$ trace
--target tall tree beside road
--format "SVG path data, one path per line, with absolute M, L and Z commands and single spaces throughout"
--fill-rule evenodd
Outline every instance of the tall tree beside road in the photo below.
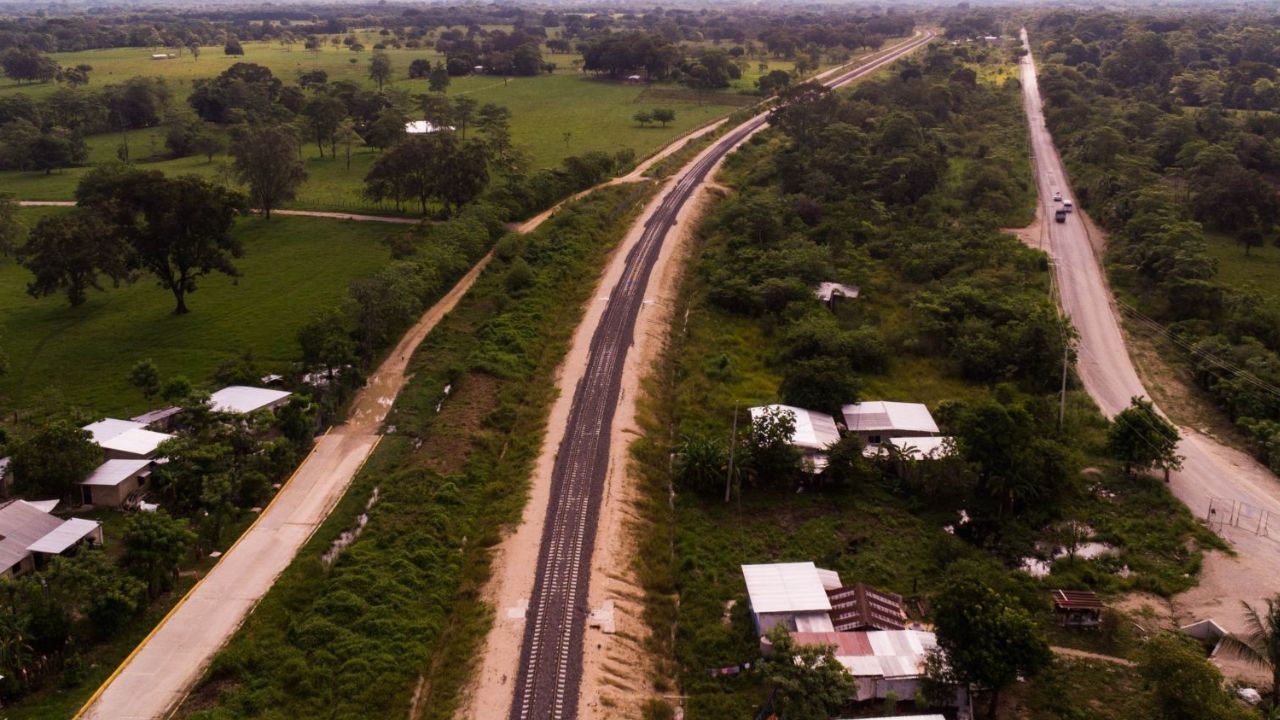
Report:
M 53 495 L 62 498 L 69 498 L 80 482 L 101 462 L 102 450 L 93 442 L 91 434 L 64 420 L 56 420 L 42 427 L 29 437 L 18 442 L 13 452 L 11 467 L 18 487 L 34 494 Z
M 1000 692 L 1019 678 L 1031 678 L 1048 666 L 1052 657 L 1050 649 L 1032 617 L 1025 611 L 975 577 L 963 576 L 952 579 L 936 596 L 937 600 L 933 613 L 939 648 L 945 658 L 947 680 L 987 692 L 989 696 L 987 718 L 995 719 Z
M 234 158 L 233 168 L 237 178 L 249 186 L 250 202 L 262 211 L 264 219 L 270 220 L 271 210 L 280 204 L 294 198 L 298 188 L 307 177 L 303 164 L 298 158 L 298 142 L 293 132 L 282 125 L 245 129 L 232 144 L 231 153 Z
M 376 51 L 370 61 L 369 72 L 369 77 L 377 83 L 379 92 L 383 89 L 385 83 L 391 80 L 392 76 L 392 64 L 390 56 L 381 51 Z
M 426 214 L 430 200 L 440 201 L 451 211 L 472 200 L 483 190 L 488 180 L 488 155 L 482 142 L 475 140 L 460 143 L 450 131 L 408 136 L 377 159 L 365 179 L 367 196 L 378 201 L 391 199 L 397 202 L 409 198 L 417 199 L 422 213 Z
M 347 109 L 344 103 L 338 98 L 324 95 L 318 95 L 307 102 L 303 109 L 303 114 L 306 119 L 307 128 L 316 141 L 320 156 L 324 157 L 324 147 L 327 142 L 330 146 L 331 156 L 336 159 L 336 135 L 340 125 L 347 114 Z
M 236 214 L 246 210 L 243 197 L 196 176 L 185 176 L 169 179 L 159 173 L 105 166 L 88 174 L 77 189 L 77 200 L 111 222 L 131 248 L 130 265 L 154 275 L 161 286 L 172 293 L 176 302 L 175 314 L 187 314 L 186 296 L 196 290 L 198 279 L 215 271 L 235 277 L 239 272 L 231 261 L 242 254 L 241 244 L 229 234 Z
M 153 596 L 171 587 L 179 565 L 195 538 L 195 534 L 188 529 L 186 520 L 174 519 L 163 510 L 153 512 L 142 512 L 131 515 L 126 523 L 123 536 L 124 553 L 121 563 L 133 575 L 147 584 L 149 593 Z
M 19 262 L 35 276 L 27 285 L 28 294 L 38 299 L 64 290 L 71 307 L 77 307 L 86 301 L 88 288 L 103 290 L 98 277 L 103 274 L 116 284 L 128 276 L 128 248 L 114 229 L 94 214 L 78 212 L 73 214 L 49 216 L 41 219 L 32 231 L 28 240 L 17 252 Z
M 1176 452 L 1179 435 L 1178 429 L 1157 412 L 1149 399 L 1134 397 L 1130 406 L 1118 414 L 1108 431 L 1107 444 L 1112 455 L 1125 463 L 1126 474 L 1130 474 L 1135 468 L 1142 469 L 1158 468 L 1163 471 L 1165 480 L 1169 480 L 1170 471 L 1180 469 L 1182 459 Z

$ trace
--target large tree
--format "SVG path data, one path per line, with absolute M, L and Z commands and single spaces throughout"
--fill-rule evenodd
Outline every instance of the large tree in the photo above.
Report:
M 381 51 L 377 51 L 373 55 L 370 61 L 369 70 L 369 77 L 376 82 L 380 92 L 383 88 L 385 83 L 391 80 L 392 76 L 392 64 L 390 56 Z
M 107 167 L 89 173 L 76 191 L 80 204 L 93 209 L 114 224 L 131 249 L 131 265 L 154 276 L 161 286 L 174 294 L 176 314 L 187 314 L 186 295 L 195 291 L 200 278 L 214 272 L 235 276 L 239 273 L 232 260 L 242 254 L 242 245 L 230 232 L 236 215 L 247 210 L 242 196 L 195 176 L 165 178 L 161 173 Z
M 1049 647 L 1031 616 L 1019 606 L 975 577 L 964 575 L 950 580 L 936 597 L 934 616 L 938 645 L 944 657 L 950 679 L 989 693 L 988 718 L 995 718 L 1000 691 L 1022 677 L 1032 677 L 1049 665 L 1052 657 Z
M 128 277 L 128 246 L 123 242 L 119 233 L 96 215 L 88 212 L 77 212 L 72 214 L 49 216 L 41 219 L 33 229 L 28 240 L 17 252 L 19 262 L 35 276 L 27 285 L 28 294 L 38 299 L 64 290 L 72 307 L 85 303 L 88 288 L 103 290 L 98 277 L 104 275 L 116 283 Z
M 302 161 L 298 159 L 298 146 L 296 138 L 292 130 L 279 126 L 244 129 L 232 144 L 231 153 L 234 158 L 234 170 L 237 178 L 248 186 L 251 203 L 261 210 L 265 219 L 270 219 L 271 210 L 281 203 L 295 198 L 298 188 L 307 177 Z
M 69 497 L 78 485 L 102 460 L 102 451 L 92 440 L 91 434 L 64 420 L 56 420 L 42 427 L 30 436 L 19 442 L 13 452 L 11 468 L 18 486 L 34 493 Z
M 773 702 L 775 711 L 782 720 L 828 720 L 852 700 L 857 691 L 857 683 L 847 669 L 836 659 L 833 645 L 797 645 L 784 626 L 775 626 L 767 635 L 772 647 L 772 654 L 760 662 L 759 671 L 768 686 L 774 691 Z
M 58 76 L 59 68 L 58 64 L 44 55 L 34 48 L 21 48 L 11 47 L 0 54 L 0 66 L 3 70 L 5 75 L 19 82 L 47 82 L 54 79 Z
M 122 566 L 140 580 L 146 583 L 149 593 L 154 595 L 171 587 L 179 565 L 195 538 L 195 534 L 188 528 L 185 520 L 174 519 L 161 509 L 156 512 L 134 513 L 126 522 L 123 535 L 124 554 L 121 560 Z
M 1151 401 L 1144 398 L 1136 397 L 1131 399 L 1131 405 L 1117 415 L 1108 431 L 1107 446 L 1112 455 L 1125 463 L 1126 474 L 1136 469 L 1160 468 L 1168 482 L 1170 471 L 1180 469 L 1182 458 L 1176 452 L 1179 436 L 1178 429 L 1156 411 Z
M 1149 639 L 1139 650 L 1138 672 L 1151 692 L 1154 715 L 1162 720 L 1243 720 L 1257 716 L 1237 703 L 1225 688 L 1221 672 L 1205 658 L 1203 651 L 1191 638 L 1165 633 Z
M 307 128 L 315 139 L 321 157 L 324 157 L 324 148 L 326 143 L 330 145 L 332 157 L 336 158 L 337 133 L 347 114 L 347 107 L 340 99 L 331 96 L 319 95 L 309 100 L 302 110 L 306 121 Z

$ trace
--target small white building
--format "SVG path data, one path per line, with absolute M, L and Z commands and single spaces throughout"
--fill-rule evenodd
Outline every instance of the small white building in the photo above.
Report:
M 292 393 L 287 391 L 247 386 L 229 386 L 210 395 L 210 404 L 215 412 L 234 414 L 248 414 L 262 410 L 273 411 L 287 402 Z
M 781 412 L 793 416 L 795 428 L 789 443 L 802 451 L 807 468 L 814 472 L 821 472 L 827 465 L 827 449 L 840 440 L 840 434 L 833 417 L 824 413 L 787 405 L 774 404 L 749 408 L 749 412 L 753 422 L 767 414 Z
M 172 438 L 172 435 L 149 430 L 146 423 L 130 420 L 108 418 L 82 427 L 90 433 L 94 442 L 102 448 L 106 459 L 149 459 L 155 457 L 160 444 Z
M 888 438 L 916 438 L 937 435 L 940 431 L 927 407 L 923 404 L 883 401 L 869 401 L 842 406 L 842 412 L 848 432 L 859 435 L 866 446 L 878 446 Z
M 859 286 L 830 282 L 820 282 L 814 291 L 815 295 L 822 302 L 830 307 L 839 299 L 855 299 L 859 297 L 860 291 Z
M 100 524 L 95 521 L 76 518 L 65 521 L 52 515 L 43 507 L 19 499 L 0 504 L 0 578 L 20 576 L 44 566 L 49 556 L 65 553 L 83 544 L 101 544 L 103 538 Z
M 82 499 L 83 503 L 97 507 L 120 508 L 131 494 L 145 488 L 149 479 L 154 463 L 148 459 L 113 459 L 107 461 L 94 470 L 92 474 L 80 483 Z
M 835 632 L 831 617 L 832 606 L 827 593 L 842 587 L 838 573 L 818 568 L 811 562 L 741 565 L 747 588 L 753 621 L 758 634 L 762 636 L 775 626 L 781 625 L 791 632 Z
M 419 134 L 429 134 L 439 132 L 443 130 L 452 131 L 456 129 L 452 126 L 438 126 L 426 120 L 417 120 L 406 123 L 405 128 L 405 133 L 410 135 Z
M 165 60 L 177 58 L 176 54 L 170 53 L 154 53 L 150 56 L 152 60 Z

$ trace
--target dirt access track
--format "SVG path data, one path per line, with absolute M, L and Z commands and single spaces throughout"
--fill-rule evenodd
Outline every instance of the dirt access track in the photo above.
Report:
M 1174 598 L 1173 606 L 1180 624 L 1212 617 L 1232 633 L 1246 631 L 1242 601 L 1257 605 L 1280 591 L 1280 541 L 1246 528 L 1248 518 L 1263 524 L 1268 516 L 1276 516 L 1275 533 L 1280 538 L 1280 480 L 1249 456 L 1189 428 L 1180 428 L 1182 437 L 1177 451 L 1184 457 L 1183 468 L 1171 475 L 1171 490 L 1198 518 L 1225 518 L 1227 522 L 1210 523 L 1237 553 L 1233 556 L 1213 551 L 1205 557 L 1199 586 Z M 1118 312 L 1101 266 L 1102 236 L 1077 209 L 1064 223 L 1041 221 L 1062 304 L 1079 334 L 1077 371 L 1086 390 L 1107 417 L 1115 417 L 1136 396 L 1149 396 L 1131 361 L 1119 321 Z M 1044 120 L 1035 66 L 1024 29 L 1023 42 L 1029 53 L 1022 60 L 1021 75 L 1043 219 L 1053 216 L 1056 203 L 1049 199 L 1056 190 L 1070 198 L 1067 176 Z M 1231 674 L 1254 679 L 1260 677 L 1240 663 L 1216 659 Z M 1235 526 L 1224 515 L 1241 518 Z

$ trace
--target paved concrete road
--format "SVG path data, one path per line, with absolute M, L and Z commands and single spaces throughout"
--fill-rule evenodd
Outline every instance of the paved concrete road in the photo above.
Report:
M 1280 539 L 1280 481 L 1252 458 L 1185 427 L 1179 451 L 1184 457 L 1183 469 L 1172 476 L 1172 490 L 1199 518 L 1207 518 L 1212 497 L 1223 500 L 1213 504 L 1238 518 L 1244 513 L 1242 527 L 1216 527 L 1239 554 L 1235 558 L 1214 554 L 1207 559 L 1200 586 L 1174 601 L 1184 620 L 1214 617 L 1234 632 L 1244 630 L 1239 600 L 1255 603 L 1280 590 L 1280 542 L 1255 531 L 1252 517 L 1266 518 L 1275 513 L 1275 536 Z M 1129 405 L 1133 396 L 1149 396 L 1137 374 L 1128 353 L 1111 294 L 1080 210 L 1068 215 L 1065 224 L 1056 223 L 1052 217 L 1060 205 L 1051 199 L 1055 191 L 1072 198 L 1068 182 L 1044 119 L 1033 57 L 1028 53 L 1021 66 L 1025 106 L 1030 129 L 1048 251 L 1052 254 L 1061 302 L 1080 334 L 1078 371 L 1085 388 L 1106 415 L 1112 417 Z
M 405 370 L 412 353 L 429 332 L 454 307 L 489 262 L 488 255 L 471 270 L 409 330 L 353 401 L 347 422 L 320 438 L 309 456 L 260 517 L 203 580 L 118 669 L 80 713 L 79 717 L 107 720 L 153 719 L 163 717 L 175 707 L 199 678 L 211 657 L 232 635 L 345 492 L 352 479 L 376 446 L 380 427 L 407 378 Z

